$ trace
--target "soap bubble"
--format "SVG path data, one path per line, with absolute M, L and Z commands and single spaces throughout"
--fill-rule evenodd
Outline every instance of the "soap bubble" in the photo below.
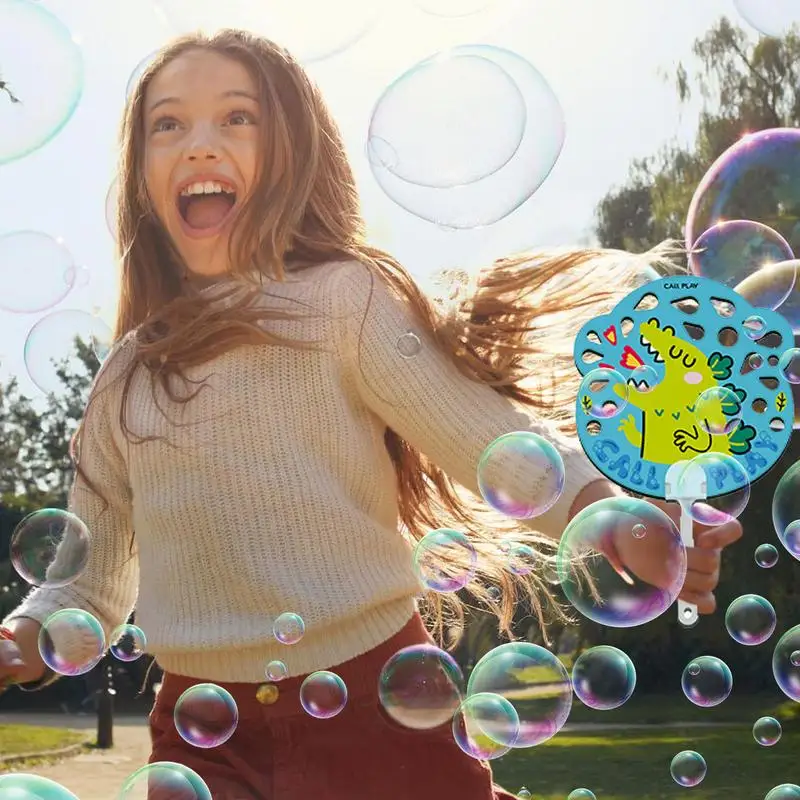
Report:
M 494 440 L 484 451 L 478 465 L 478 486 L 484 500 L 497 511 L 515 519 L 529 519 L 543 514 L 555 505 L 562 493 L 565 481 L 565 469 L 563 459 L 555 446 L 543 437 L 533 432 L 521 431 L 503 435 Z
M 584 788 L 579 788 L 574 790 L 568 795 L 567 800 L 597 800 L 595 793 L 588 789 Z
M 800 333 L 800 292 L 796 284 L 796 277 L 800 264 L 800 260 L 793 259 L 768 267 L 748 277 L 735 287 L 735 291 L 756 308 L 775 309 L 791 326 L 795 334 Z M 794 289 L 787 296 L 784 296 L 785 287 L 795 281 Z
M 144 655 L 146 648 L 146 637 L 142 629 L 133 624 L 123 624 L 114 629 L 110 637 L 110 652 L 119 660 L 125 662 L 132 662 Z
M 564 142 L 564 116 L 556 96 L 541 74 L 517 53 L 483 44 L 459 46 L 421 61 L 394 81 L 383 93 L 373 109 L 367 141 L 367 153 L 374 178 L 389 198 L 414 216 L 451 229 L 469 229 L 493 224 L 515 210 L 538 189 L 554 166 Z
M 192 746 L 204 749 L 215 748 L 225 743 L 234 733 L 238 724 L 239 714 L 237 705 L 232 695 L 225 689 L 213 683 L 199 683 L 184 691 L 176 702 L 173 716 L 176 729 L 182 739 Z
M 795 701 L 800 702 L 800 625 L 796 625 L 781 636 L 774 650 L 772 661 L 773 674 L 780 689 L 786 696 Z
M 442 528 L 430 532 L 420 539 L 414 549 L 412 558 L 415 569 L 422 584 L 428 590 L 445 593 L 454 592 L 464 588 L 474 576 L 477 564 L 477 552 L 467 536 L 461 532 Z
M 792 384 L 800 384 L 800 348 L 793 347 L 786 350 L 780 357 L 778 364 L 778 368 L 783 378 Z
M 613 497 L 598 501 L 579 512 L 570 522 L 562 535 L 557 556 L 558 578 L 567 598 L 580 613 L 599 624 L 622 628 L 642 625 L 658 617 L 668 609 L 677 598 L 683 585 L 687 567 L 686 548 L 674 523 L 666 513 L 647 501 L 628 497 Z M 639 538 L 631 534 L 635 525 L 643 525 L 647 531 L 646 536 Z
M 472 757 L 481 760 L 490 760 L 498 758 L 508 753 L 518 739 L 520 731 L 520 721 L 516 709 L 506 698 L 496 694 L 483 692 L 469 695 L 460 706 L 453 718 L 452 728 L 454 739 L 463 752 Z
M 300 701 L 304 711 L 311 716 L 320 719 L 329 719 L 339 714 L 345 707 L 348 695 L 346 686 L 341 676 L 326 670 L 314 672 L 307 676 L 300 687 Z
M 83 675 L 91 671 L 102 659 L 106 649 L 105 636 L 101 623 L 91 614 L 81 609 L 73 608 L 65 608 L 51 614 L 44 622 L 39 632 L 38 643 L 39 652 L 46 665 L 57 674 L 67 676 Z
M 597 419 L 608 419 L 619 415 L 627 406 L 629 398 L 629 386 L 622 374 L 615 370 L 604 368 L 598 368 L 590 371 L 583 378 L 578 393 L 581 400 L 581 407 L 588 414 Z
M 0 79 L 0 164 L 8 163 L 32 153 L 50 142 L 64 127 L 72 116 L 81 98 L 84 78 L 84 65 L 80 49 L 65 25 L 41 4 L 22 0 L 0 0 L 0 17 L 4 21 L 0 30 L 0 51 L 2 58 Z
M 277 682 L 286 678 L 288 674 L 288 669 L 285 663 L 280 660 L 272 660 L 266 665 L 265 674 L 270 681 Z
M 212 800 L 212 795 L 207 785 L 197 773 L 185 765 L 173 762 L 161 761 L 145 765 L 134 772 L 125 782 L 117 800 L 148 800 L 153 797 L 163 797 L 172 800 Z
M 467 687 L 467 696 L 483 693 L 495 694 L 505 698 L 513 705 L 519 719 L 520 731 L 512 747 L 525 748 L 540 744 L 555 735 L 565 724 L 572 706 L 572 688 L 569 676 L 563 665 L 554 654 L 542 647 L 528 642 L 512 642 L 494 648 L 481 658 L 472 670 Z
M 59 588 L 69 585 L 78 579 L 86 568 L 90 556 L 91 538 L 87 526 L 75 514 L 59 509 L 43 509 L 25 516 L 12 533 L 10 545 L 10 559 L 17 573 L 28 583 L 35 586 L 49 588 Z
M 520 575 L 526 575 L 531 573 L 535 568 L 537 564 L 537 555 L 535 550 L 528 545 L 516 543 L 509 548 L 507 555 L 507 563 L 510 571 L 515 574 Z
M 674 781 L 679 785 L 685 787 L 694 787 L 699 785 L 704 779 L 707 773 L 707 765 L 702 755 L 695 751 L 687 750 L 678 753 L 672 760 L 670 766 L 670 772 Z
M 684 670 L 681 683 L 684 694 L 691 702 L 700 707 L 713 707 L 722 703 L 731 693 L 733 686 L 733 678 L 729 667 L 720 659 L 713 656 L 701 656 L 692 660 Z
M 451 720 L 462 701 L 464 680 L 460 667 L 450 654 L 430 644 L 420 644 L 403 648 L 390 658 L 383 667 L 379 676 L 378 689 L 380 703 L 390 718 L 403 727 L 416 730 L 428 730 L 439 726 Z
M 744 511 L 750 498 L 750 482 L 745 467 L 734 456 L 717 452 L 707 452 L 694 457 L 688 462 L 678 478 L 679 485 L 685 474 L 687 480 L 696 472 L 702 469 L 703 480 L 708 498 L 691 502 L 681 501 L 682 509 L 695 521 L 706 526 L 718 526 L 738 518 Z
M 61 785 L 47 778 L 32 774 L 16 773 L 0 774 L 0 800 L 78 800 L 77 796 Z
M 421 352 L 421 342 L 418 336 L 412 332 L 406 332 L 399 337 L 397 341 L 397 349 L 402 358 L 413 358 Z
M 742 405 L 737 395 L 730 389 L 724 386 L 714 386 L 703 391 L 697 398 L 695 405 L 695 417 L 699 428 L 715 436 L 728 436 L 740 425 L 742 417 Z
M 762 644 L 770 638 L 777 624 L 776 612 L 771 603 L 761 596 L 754 594 L 744 594 L 731 602 L 726 612 L 725 621 L 726 628 L 731 637 L 740 644 L 753 646 Z
M 773 496 L 772 507 L 772 518 L 774 527 L 781 542 L 787 551 L 796 559 L 800 560 L 800 462 L 796 462 L 787 470 L 778 482 Z
M 632 696 L 636 683 L 636 671 L 633 663 L 627 654 L 615 647 L 604 645 L 600 645 L 588 649 L 581 654 L 574 663 L 572 673 L 572 683 L 575 694 L 585 706 L 598 710 L 609 710 L 620 707 Z
M 782 37 L 791 32 L 800 22 L 800 9 L 797 4 L 796 0 L 749 0 L 734 0 L 734 6 L 743 19 L 755 29 L 766 36 L 777 37 Z M 777 798 L 770 798 L 767 800 L 777 800 Z
M 650 392 L 660 384 L 660 377 L 657 371 L 649 365 L 643 364 L 632 371 L 627 383 L 630 388 L 641 394 L 645 394 Z
M 800 785 L 787 783 L 785 784 L 781 784 L 771 789 L 765 797 L 765 800 L 800 800 Z
M 781 737 L 782 733 L 782 728 L 780 722 L 773 717 L 767 716 L 763 716 L 756 721 L 753 727 L 753 735 L 756 742 L 763 746 L 771 747 L 777 744 Z
M 754 556 L 756 562 L 758 566 L 766 569 L 774 567 L 777 563 L 779 558 L 778 550 L 771 544 L 766 543 L 758 546 L 756 549 Z
M 302 618 L 297 614 L 293 612 L 284 612 L 275 619 L 273 625 L 273 633 L 276 639 L 281 643 L 287 645 L 293 645 L 300 641 L 305 633 L 305 624 Z

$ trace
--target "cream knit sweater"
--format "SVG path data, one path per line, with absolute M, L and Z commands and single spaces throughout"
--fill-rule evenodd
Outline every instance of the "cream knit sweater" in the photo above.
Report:
M 167 436 L 169 441 L 127 442 L 118 426 L 121 386 L 114 380 L 129 349 L 125 340 L 109 356 L 95 383 L 81 455 L 86 471 L 110 501 L 108 508 L 78 479 L 73 487 L 71 510 L 88 524 L 93 538 L 89 565 L 78 581 L 62 589 L 35 589 L 11 616 L 40 620 L 62 607 L 84 608 L 99 618 L 107 634 L 136 608 L 136 620 L 147 636 L 147 648 L 165 670 L 210 681 L 263 682 L 268 661 L 281 658 L 292 676 L 328 668 L 368 651 L 396 633 L 412 616 L 421 587 L 413 569 L 410 545 L 399 532 L 395 474 L 382 437 L 389 426 L 469 490 L 477 494 L 476 466 L 485 447 L 501 434 L 526 429 L 548 437 L 566 462 L 566 484 L 560 501 L 536 521 L 536 527 L 556 539 L 561 536 L 571 504 L 583 486 L 602 477 L 574 440 L 566 439 L 486 386 L 468 380 L 422 333 L 405 304 L 363 266 L 352 262 L 318 266 L 285 283 L 268 282 L 261 296 L 273 308 L 299 309 L 298 301 L 323 312 L 314 319 L 267 322 L 280 335 L 323 342 L 321 351 L 276 345 L 243 346 L 188 372 L 192 380 L 204 380 L 207 387 L 186 405 L 174 404 L 158 389 L 156 404 L 142 369 L 135 375 L 128 401 L 128 423 L 135 436 Z M 298 613 L 307 624 L 304 639 L 290 647 L 275 640 L 272 621 L 287 610 Z M 418 334 L 422 345 L 414 355 L 411 336 L 397 343 L 409 331 Z

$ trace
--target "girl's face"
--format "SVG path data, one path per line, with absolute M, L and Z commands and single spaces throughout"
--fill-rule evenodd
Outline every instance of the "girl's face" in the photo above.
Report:
M 233 220 L 256 180 L 258 171 L 260 107 L 255 82 L 245 67 L 239 62 L 212 52 L 197 50 L 180 55 L 156 74 L 147 89 L 144 102 L 145 180 L 151 202 L 160 220 L 192 273 L 208 277 L 228 272 L 228 243 Z

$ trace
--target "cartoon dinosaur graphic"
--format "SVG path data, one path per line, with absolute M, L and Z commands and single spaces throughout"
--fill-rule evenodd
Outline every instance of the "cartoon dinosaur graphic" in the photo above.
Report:
M 739 424 L 726 434 L 711 434 L 708 429 L 717 431 L 726 430 L 731 418 L 736 419 L 747 393 L 731 383 L 720 384 L 732 376 L 733 358 L 716 351 L 707 357 L 691 343 L 675 335 L 675 330 L 670 326 L 661 327 L 656 317 L 640 325 L 641 341 L 656 361 L 664 363 L 664 379 L 649 392 L 640 392 L 629 386 L 628 403 L 642 412 L 640 429 L 634 414 L 628 414 L 621 421 L 618 428 L 646 461 L 669 464 L 707 452 L 741 455 L 749 451 L 756 432 L 752 426 Z M 726 398 L 710 402 L 704 411 L 705 424 L 695 415 L 698 397 L 705 391 L 719 385 L 730 390 Z M 614 387 L 618 394 L 624 396 L 623 387 Z

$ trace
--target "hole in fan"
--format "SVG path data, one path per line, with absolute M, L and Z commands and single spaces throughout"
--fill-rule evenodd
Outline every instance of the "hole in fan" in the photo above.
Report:
M 727 300 L 719 298 L 711 298 L 712 305 L 719 317 L 728 318 L 732 317 L 735 312 L 735 307 L 733 303 Z
M 751 407 L 757 413 L 763 413 L 767 409 L 768 405 L 767 401 L 762 398 L 758 398 L 753 401 Z
M 779 382 L 777 378 L 773 377 L 760 377 L 759 380 L 764 387 L 773 391 L 777 390 L 779 386 Z
M 593 351 L 589 350 L 585 350 L 581 357 L 582 362 L 586 364 L 590 364 L 595 363 L 602 359 L 602 355 Z
M 744 375 L 759 369 L 763 366 L 764 362 L 763 356 L 759 353 L 753 352 L 747 355 L 742 363 L 741 374 Z
M 699 303 L 694 297 L 687 297 L 677 300 L 671 301 L 671 305 L 678 310 L 687 314 L 695 314 L 699 309 Z
M 691 339 L 695 340 L 699 340 L 703 338 L 705 334 L 705 329 L 701 325 L 690 323 L 684 322 L 683 326 L 686 331 Z
M 651 293 L 646 293 L 639 301 L 633 309 L 637 311 L 655 309 L 658 305 L 658 300 L 657 296 Z
M 590 435 L 595 436 L 600 435 L 602 427 L 600 422 L 595 420 L 587 422 L 586 429 Z
M 777 366 L 779 362 L 779 357 L 775 355 L 770 355 L 767 359 L 768 364 L 773 367 Z
M 759 345 L 773 349 L 776 349 L 782 346 L 783 340 L 782 335 L 776 331 L 771 331 L 755 341 Z
M 632 319 L 628 318 L 624 318 L 620 323 L 620 327 L 623 337 L 626 338 L 634 328 L 634 323 Z
M 598 334 L 594 330 L 587 333 L 586 337 L 589 342 L 600 345 L 603 344 Z
M 723 327 L 718 334 L 718 341 L 722 346 L 729 347 L 736 345 L 738 341 L 738 334 L 735 329 L 728 327 Z
M 777 432 L 781 431 L 785 429 L 785 423 L 783 419 L 779 417 L 775 417 L 769 421 L 769 426 L 771 430 Z

